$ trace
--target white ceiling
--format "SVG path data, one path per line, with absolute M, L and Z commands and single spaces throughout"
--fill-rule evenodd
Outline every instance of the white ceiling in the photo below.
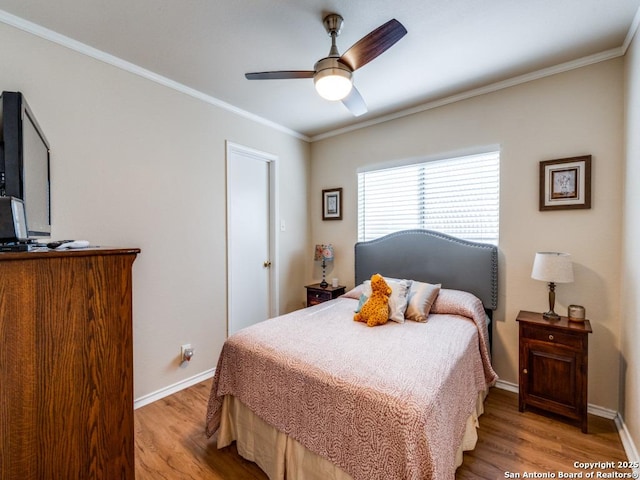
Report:
M 387 0 L 226 0 L 0 0 L 0 10 L 41 26 L 226 103 L 310 137 L 397 112 L 553 66 L 606 52 L 604 57 L 620 55 L 639 8 L 640 0 L 403 0 L 395 3 Z M 340 102 L 323 101 L 316 93 L 311 79 L 291 80 L 247 81 L 243 73 L 270 70 L 312 70 L 315 62 L 329 53 L 330 40 L 322 24 L 323 15 L 334 12 L 344 16 L 344 26 L 337 42 L 341 54 L 370 31 L 393 17 L 405 26 L 409 33 L 384 54 L 354 73 L 354 82 L 370 109 L 365 116 L 354 118 Z

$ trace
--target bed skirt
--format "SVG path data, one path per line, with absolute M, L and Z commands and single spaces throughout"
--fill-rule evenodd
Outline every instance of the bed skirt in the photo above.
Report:
M 228 395 L 224 397 L 220 427 L 217 433 L 217 448 L 223 448 L 236 441 L 238 453 L 244 458 L 255 463 L 266 473 L 270 480 L 291 480 L 303 478 L 307 480 L 352 480 L 351 476 L 324 458 L 312 452 L 295 440 L 263 421 L 235 397 Z M 463 459 L 463 452 L 473 450 L 477 441 L 478 418 L 484 411 L 484 400 L 488 392 L 481 392 L 478 396 L 475 411 L 467 419 L 465 433 L 456 453 L 456 466 L 461 466 Z

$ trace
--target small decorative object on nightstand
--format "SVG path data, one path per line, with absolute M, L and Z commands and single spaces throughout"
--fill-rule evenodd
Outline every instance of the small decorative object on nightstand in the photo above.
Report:
M 326 282 L 325 274 L 326 272 L 326 262 L 333 261 L 334 255 L 333 246 L 330 244 L 318 244 L 315 246 L 314 261 L 322 261 L 322 281 L 320 285 L 324 288 L 328 287 L 328 282 Z
M 585 307 L 578 305 L 568 305 L 568 317 L 569 321 L 576 322 L 584 322 L 585 318 Z
M 524 411 L 526 406 L 537 407 L 572 419 L 580 425 L 583 433 L 587 433 L 588 334 L 592 332 L 589 320 L 578 323 L 569 321 L 568 317 L 561 317 L 556 321 L 546 320 L 541 313 L 520 311 L 517 318 L 519 325 L 519 411 Z
M 304 286 L 307 290 L 307 307 L 308 307 L 334 299 L 345 293 L 345 286 L 340 286 L 334 287 L 332 286 L 322 287 L 320 283 Z
M 550 320 L 559 320 L 560 316 L 554 312 L 555 300 L 555 283 L 570 283 L 574 280 L 572 263 L 570 258 L 570 254 L 554 252 L 538 252 L 535 257 L 531 277 L 534 279 L 549 282 L 549 311 L 543 314 L 544 318 Z

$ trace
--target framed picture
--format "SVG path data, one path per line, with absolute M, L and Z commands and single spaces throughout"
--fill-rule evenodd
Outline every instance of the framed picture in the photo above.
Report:
M 540 161 L 539 210 L 587 209 L 591 209 L 591 155 L 544 161 Z
M 334 188 L 330 189 L 326 189 L 322 190 L 323 220 L 342 220 L 342 215 L 341 204 L 342 188 Z

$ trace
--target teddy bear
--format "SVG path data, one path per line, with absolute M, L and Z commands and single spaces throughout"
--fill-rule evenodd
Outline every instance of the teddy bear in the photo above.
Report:
M 385 324 L 389 317 L 389 297 L 392 293 L 392 289 L 388 285 L 380 274 L 374 274 L 371 278 L 371 295 L 362 306 L 359 312 L 354 315 L 354 321 L 362 322 L 366 323 L 369 327 Z

